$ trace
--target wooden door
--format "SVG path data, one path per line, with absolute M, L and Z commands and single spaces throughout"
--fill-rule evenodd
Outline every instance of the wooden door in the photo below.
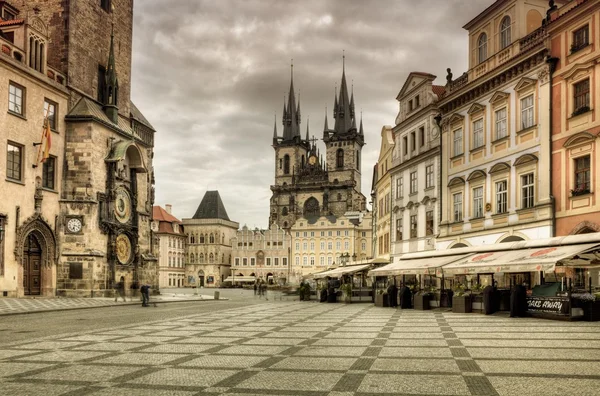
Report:
M 35 236 L 30 234 L 27 239 L 24 250 L 23 259 L 23 279 L 24 295 L 41 295 L 41 248 Z

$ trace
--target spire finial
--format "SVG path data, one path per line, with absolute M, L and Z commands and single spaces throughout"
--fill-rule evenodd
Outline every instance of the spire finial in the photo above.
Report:
M 343 49 L 343 72 L 345 72 L 345 49 Z

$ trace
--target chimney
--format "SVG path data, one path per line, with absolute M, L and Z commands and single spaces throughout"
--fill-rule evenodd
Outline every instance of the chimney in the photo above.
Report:
M 171 204 L 167 204 L 165 205 L 166 211 L 169 214 L 171 214 L 172 210 L 172 206 Z

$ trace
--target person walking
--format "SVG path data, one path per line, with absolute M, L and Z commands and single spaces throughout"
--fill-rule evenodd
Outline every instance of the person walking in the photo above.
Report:
M 142 285 L 140 289 L 142 296 L 142 306 L 145 307 L 150 306 L 148 305 L 149 301 L 149 290 L 150 286 L 145 284 L 143 285 Z
M 254 296 L 256 296 L 257 292 L 257 282 L 255 282 L 253 287 L 254 289 Z
M 125 281 L 123 276 L 121 276 L 120 280 L 116 285 L 115 302 L 117 302 L 119 297 L 121 297 L 122 298 L 124 302 L 126 302 L 125 293 Z

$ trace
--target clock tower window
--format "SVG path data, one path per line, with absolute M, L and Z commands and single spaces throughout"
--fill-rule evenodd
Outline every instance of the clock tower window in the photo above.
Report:
M 290 173 L 290 159 L 289 155 L 286 154 L 284 157 L 284 174 L 287 175 Z
M 340 148 L 340 149 L 337 150 L 336 157 L 336 167 L 339 168 L 343 168 L 344 166 L 344 150 Z

